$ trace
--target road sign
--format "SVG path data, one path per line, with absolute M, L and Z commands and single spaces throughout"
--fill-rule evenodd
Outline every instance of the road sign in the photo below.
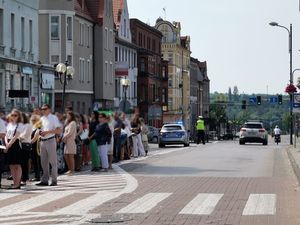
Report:
M 272 103 L 277 103 L 277 97 L 270 97 L 269 102 Z
M 250 97 L 249 100 L 249 104 L 256 104 L 256 100 L 257 102 L 256 97 Z
M 300 112 L 300 93 L 294 93 L 293 96 L 293 112 Z

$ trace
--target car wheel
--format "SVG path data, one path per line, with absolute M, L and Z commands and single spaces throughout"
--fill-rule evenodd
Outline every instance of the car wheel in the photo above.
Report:
M 151 142 L 156 143 L 158 142 L 158 137 L 153 137 L 151 141 Z
M 240 145 L 244 145 L 245 143 L 245 142 L 240 140 L 239 143 Z
M 263 145 L 268 145 L 268 143 L 269 142 L 265 141 L 264 140 Z
M 184 143 L 184 147 L 189 147 L 189 144 L 187 142 L 185 145 Z
M 159 146 L 159 148 L 161 148 L 165 147 L 165 145 L 160 143 Z

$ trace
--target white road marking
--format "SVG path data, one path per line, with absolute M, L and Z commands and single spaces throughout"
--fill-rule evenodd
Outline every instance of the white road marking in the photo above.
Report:
M 34 220 L 18 221 L 19 222 L 13 221 L 15 222 L 10 222 L 0 223 L 3 225 L 14 225 L 31 224 L 37 224 L 46 223 L 48 224 L 50 222 L 56 222 L 54 223 L 63 222 L 67 222 L 75 220 L 72 218 L 61 218 L 59 219 L 48 219 Z
M 124 208 L 120 210 L 117 212 L 118 214 L 125 213 L 131 213 L 129 214 L 136 213 L 145 213 L 149 211 L 157 205 L 157 204 L 165 199 L 171 195 L 173 193 L 149 193 L 133 202 Z
M 31 198 L 23 201 L 19 202 L 0 208 L 0 215 L 19 214 L 30 210 L 48 203 L 65 197 L 74 193 L 74 191 L 64 191 L 60 192 L 50 191 L 50 192 L 40 195 Z
M 213 211 L 215 207 L 218 203 L 221 198 L 222 198 L 223 194 L 216 194 L 200 193 L 182 209 L 179 213 L 180 214 L 185 214 L 204 215 L 210 215 Z
M 0 201 L 5 200 L 10 198 L 15 197 L 22 194 L 18 193 L 14 193 L 0 192 Z
M 276 194 L 251 194 L 249 197 L 245 207 L 242 215 L 274 215 L 276 212 Z

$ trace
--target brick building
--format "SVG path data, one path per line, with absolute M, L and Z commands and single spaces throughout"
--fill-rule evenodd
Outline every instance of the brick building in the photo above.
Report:
M 168 99 L 168 62 L 162 59 L 161 48 L 162 33 L 153 27 L 150 26 L 137 19 L 130 19 L 131 26 L 132 38 L 132 42 L 138 46 L 138 82 L 138 105 L 141 116 L 145 119 L 146 123 L 152 126 L 159 127 L 163 126 L 163 112 L 167 111 Z

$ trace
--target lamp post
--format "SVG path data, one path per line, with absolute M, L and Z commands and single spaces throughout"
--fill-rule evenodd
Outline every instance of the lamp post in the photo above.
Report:
M 293 78 L 292 61 L 292 24 L 290 24 L 290 28 L 289 29 L 286 27 L 281 25 L 276 22 L 270 22 L 269 25 L 271 26 L 275 26 L 280 27 L 284 29 L 288 32 L 289 42 L 289 48 L 290 66 L 290 78 L 289 83 L 292 84 L 293 84 Z M 290 94 L 290 145 L 294 144 L 293 143 L 293 109 L 292 102 L 293 94 Z
M 121 81 L 120 81 L 123 88 L 124 98 L 124 102 L 122 106 L 122 111 L 126 113 L 126 109 L 127 97 L 127 90 L 130 85 L 130 80 L 125 78 L 122 78 Z
M 65 98 L 66 86 L 68 82 L 68 81 L 72 80 L 75 72 L 74 68 L 71 65 L 70 67 L 68 61 L 66 61 L 64 65 L 64 63 L 59 63 L 56 67 L 56 71 L 59 75 L 59 79 L 61 84 L 63 85 L 62 100 L 62 113 L 64 113 L 65 105 Z

